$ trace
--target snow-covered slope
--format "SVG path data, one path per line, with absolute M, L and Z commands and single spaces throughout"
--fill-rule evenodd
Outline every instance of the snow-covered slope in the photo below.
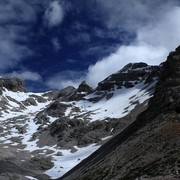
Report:
M 82 116 L 83 119 L 85 114 L 87 114 L 87 116 L 90 121 L 91 122 L 99 120 L 103 120 L 109 117 L 110 118 L 120 118 L 128 114 L 134 109 L 136 105 L 142 103 L 148 99 L 150 98 L 152 91 L 148 91 L 154 86 L 154 82 L 150 85 L 146 85 L 142 83 L 137 85 L 132 88 L 128 89 L 124 87 L 124 88 L 120 89 L 114 88 L 116 89 L 111 92 L 113 94 L 111 98 L 109 100 L 105 97 L 96 103 L 88 101 L 90 99 L 98 96 L 92 94 L 84 97 L 84 100 L 79 101 L 75 103 L 76 102 L 72 102 L 70 107 L 66 110 L 65 115 L 68 116 L 73 119 L 74 117 L 78 116 Z M 80 110 L 75 112 L 72 110 L 76 108 Z
M 18 89 L 8 88 L 9 84 L 2 88 L 0 98 L 0 145 L 2 145 L 2 155 L 5 150 L 11 150 L 16 156 L 14 162 L 26 170 L 32 169 L 22 175 L 25 180 L 33 177 L 37 179 L 42 179 L 57 178 L 61 176 L 98 148 L 103 143 L 123 129 L 127 125 L 134 120 L 136 114 L 146 108 L 147 101 L 152 95 L 159 71 L 159 67 L 153 66 L 149 66 L 143 63 L 128 64 L 120 71 L 110 76 L 106 79 L 99 83 L 98 87 L 94 90 L 88 86 L 84 81 L 77 90 L 75 88 L 69 87 L 59 92 L 33 93 L 25 92 L 23 88 Z

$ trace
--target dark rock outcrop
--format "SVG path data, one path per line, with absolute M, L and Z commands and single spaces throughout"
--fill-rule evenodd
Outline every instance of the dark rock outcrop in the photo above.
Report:
M 162 72 L 159 78 L 159 80 L 155 90 L 154 97 L 150 100 L 149 105 L 150 113 L 154 115 L 154 116 L 160 113 L 160 112 L 164 112 L 175 111 L 175 112 L 180 113 L 180 48 L 179 46 L 176 50 L 176 51 L 170 53 L 168 57 L 166 62 L 163 65 Z
M 29 98 L 24 101 L 21 102 L 26 106 L 31 106 L 29 105 L 37 106 L 37 105 L 36 101 L 32 98 Z
M 59 102 L 60 101 L 69 101 L 69 98 L 76 92 L 76 88 L 75 88 L 72 86 L 68 86 L 68 87 L 61 90 L 60 91 L 58 95 Z
M 57 101 L 54 102 L 46 109 L 38 113 L 35 120 L 37 124 L 41 124 L 44 125 L 48 123 L 49 121 L 49 117 L 46 116 L 57 117 L 57 118 L 59 117 L 63 117 L 66 110 L 68 106 L 68 105 L 61 103 Z
M 4 87 L 5 88 L 11 91 L 18 92 L 16 91 L 25 92 L 26 90 L 24 84 L 19 78 L 15 78 L 9 79 L 11 78 L 0 77 L 0 89 L 1 93 Z
M 56 100 L 58 97 L 59 93 L 60 92 L 56 90 L 53 90 L 46 92 L 42 94 L 42 98 L 47 97 L 48 97 L 48 100 Z
M 97 88 L 96 90 L 100 91 L 104 90 L 108 91 L 113 90 L 116 85 L 119 89 L 123 87 L 129 88 L 134 87 L 137 83 L 142 82 L 147 79 L 157 78 L 160 70 L 160 67 L 158 66 L 149 66 L 145 63 L 130 63 L 127 65 L 121 70 L 114 74 L 113 74 L 107 78 L 103 81 L 99 83 Z
M 70 98 L 69 96 L 69 101 L 77 101 L 82 100 L 84 96 L 88 94 L 93 92 L 93 89 L 87 84 L 86 83 L 84 80 L 79 86 L 72 96 Z
M 77 90 L 77 92 L 82 92 L 89 93 L 93 91 L 93 90 L 84 80 L 79 86 Z

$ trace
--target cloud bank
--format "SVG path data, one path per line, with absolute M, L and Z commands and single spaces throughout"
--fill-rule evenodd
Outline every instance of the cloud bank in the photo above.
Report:
M 158 64 L 165 60 L 168 53 L 178 46 L 180 41 L 180 4 L 179 0 L 158 0 L 154 1 L 144 0 L 112 0 L 108 1 L 100 0 L 90 0 L 86 1 L 82 0 L 75 1 L 71 0 L 67 1 L 63 0 L 33 0 L 29 1 L 19 0 L 2 0 L 0 3 L 0 71 L 3 73 L 10 68 L 13 68 L 28 57 L 33 56 L 36 51 L 32 48 L 34 41 L 34 37 L 38 39 L 39 35 L 36 31 L 31 31 L 33 27 L 38 24 L 38 28 L 45 32 L 51 32 L 47 35 L 47 39 L 50 38 L 49 42 L 54 49 L 54 53 L 58 53 L 61 48 L 63 52 L 63 42 L 61 42 L 61 29 L 57 27 L 65 20 L 65 14 L 70 13 L 75 5 L 76 12 L 83 12 L 87 16 L 74 21 L 74 35 L 71 29 L 65 39 L 65 43 L 73 47 L 65 52 L 71 54 L 75 45 L 83 44 L 82 52 L 77 49 L 80 58 L 84 56 L 84 62 L 89 57 L 99 57 L 99 60 L 94 64 L 89 66 L 86 73 L 77 71 L 68 70 L 55 74 L 47 78 L 47 86 L 53 88 L 62 88 L 71 85 L 77 86 L 82 80 L 86 80 L 91 86 L 95 87 L 97 83 L 105 78 L 109 75 L 117 71 L 130 62 L 138 62 L 142 61 L 151 64 Z M 16 70 L 12 74 L 26 80 L 40 81 L 41 77 L 35 73 L 31 65 L 30 71 L 17 72 Z M 73 64 L 73 69 L 77 68 L 76 63 L 81 63 L 78 58 L 69 56 L 67 62 Z M 115 49 L 111 41 L 103 43 L 106 36 L 113 40 L 117 37 L 119 44 L 115 44 Z M 108 57 L 103 58 L 97 53 L 103 50 Z M 127 35 L 134 34 L 132 39 L 128 36 L 124 39 L 125 35 L 120 33 L 125 31 Z M 100 43 L 91 43 L 94 38 L 101 39 Z M 74 18 L 75 10 L 69 17 Z M 33 40 L 31 47 L 28 43 Z M 78 59 L 75 63 L 74 58 Z M 51 72 L 46 73 L 50 76 Z
M 117 0 L 106 1 L 102 0 L 96 0 L 97 7 L 94 14 L 100 18 L 107 28 L 112 29 L 117 29 L 121 30 L 122 28 L 129 32 L 133 32 L 136 36 L 134 40 L 127 45 L 120 45 L 116 52 L 112 53 L 107 57 L 100 59 L 95 64 L 90 66 L 86 75 L 82 76 L 80 72 L 73 72 L 74 76 L 72 77 L 68 76 L 64 77 L 62 75 L 59 77 L 62 83 L 60 85 L 61 89 L 67 85 L 75 85 L 83 79 L 85 79 L 91 86 L 95 87 L 97 84 L 99 82 L 108 76 L 122 68 L 125 65 L 130 62 L 145 62 L 152 65 L 157 65 L 166 60 L 168 53 L 178 46 L 180 41 L 180 21 L 178 20 L 180 16 L 180 9 L 178 0 L 165 0 L 167 1 L 159 0 L 155 1 L 141 0 L 131 0 L 127 1 Z M 56 75 L 56 80 L 58 79 Z
M 64 88 L 68 86 L 73 86 L 77 88 L 79 84 L 83 81 L 84 77 L 84 72 L 79 71 L 67 70 L 69 71 L 64 71 L 54 75 L 47 80 L 46 85 L 50 88 L 56 89 L 60 89 Z
M 11 78 L 15 77 L 20 78 L 20 79 L 26 81 L 24 80 L 35 81 L 41 81 L 42 79 L 40 75 L 38 73 L 29 71 L 25 71 L 19 72 L 13 71 L 13 72 L 6 75 L 9 77 L 13 77 Z
M 96 64 L 90 66 L 87 74 L 84 78 L 91 86 L 95 87 L 99 81 L 103 80 L 103 79 L 122 68 L 125 65 L 130 62 L 140 62 L 142 61 L 152 65 L 159 64 L 165 60 L 169 52 L 173 50 L 179 45 L 180 41 L 180 21 L 178 20 L 180 16 L 180 8 L 178 5 L 178 1 L 167 1 L 165 2 L 161 0 L 156 1 L 123 1 L 119 0 L 115 1 L 114 0 L 105 2 L 101 0 L 98 1 L 101 3 L 101 7 L 106 13 L 106 18 L 104 20 L 108 28 L 125 28 L 130 31 L 134 31 L 136 33 L 136 37 L 130 44 L 126 45 L 122 45 L 118 48 L 116 52 L 109 55 L 109 56 L 99 60 Z

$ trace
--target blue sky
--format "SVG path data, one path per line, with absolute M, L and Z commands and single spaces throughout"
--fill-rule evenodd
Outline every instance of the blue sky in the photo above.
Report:
M 77 86 L 82 80 L 86 80 L 91 86 L 95 87 L 98 82 L 120 69 L 129 62 L 138 62 L 142 61 L 151 64 L 158 64 L 166 59 L 169 52 L 179 45 L 180 39 L 180 7 L 179 0 L 103 0 L 15 0 L 0 0 L 0 74 L 4 76 L 14 77 L 18 77 L 24 80 L 28 89 L 32 91 L 42 91 L 50 89 L 60 89 L 70 85 Z

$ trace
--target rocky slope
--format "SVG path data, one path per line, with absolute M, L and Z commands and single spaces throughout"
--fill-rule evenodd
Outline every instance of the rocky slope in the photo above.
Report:
M 59 179 L 68 180 L 78 179 L 79 180 L 92 180 L 105 179 L 103 180 L 117 179 L 121 180 L 148 179 L 158 180 L 165 179 L 169 180 L 180 179 L 180 113 L 180 58 L 180 46 L 173 53 L 172 51 L 163 65 L 161 74 L 154 92 L 154 96 L 150 99 L 147 110 L 146 110 L 138 115 L 135 121 L 128 126 L 121 132 L 102 146 L 90 156 Z
M 99 83 L 97 89 L 93 89 L 83 81 L 76 90 L 74 87 L 68 87 L 60 91 L 52 91 L 41 93 L 35 93 L 27 92 L 22 82 L 18 79 L 10 79 L 2 77 L 0 79 L 1 94 L 0 97 L 0 150 L 0 179 L 37 179 L 41 180 L 60 177 L 97 149 L 109 139 L 117 134 L 134 121 L 137 115 L 146 109 L 148 100 L 152 96 L 154 89 L 161 67 L 157 66 L 149 66 L 144 63 L 131 63 L 124 67 L 123 69 L 108 77 L 103 81 Z

